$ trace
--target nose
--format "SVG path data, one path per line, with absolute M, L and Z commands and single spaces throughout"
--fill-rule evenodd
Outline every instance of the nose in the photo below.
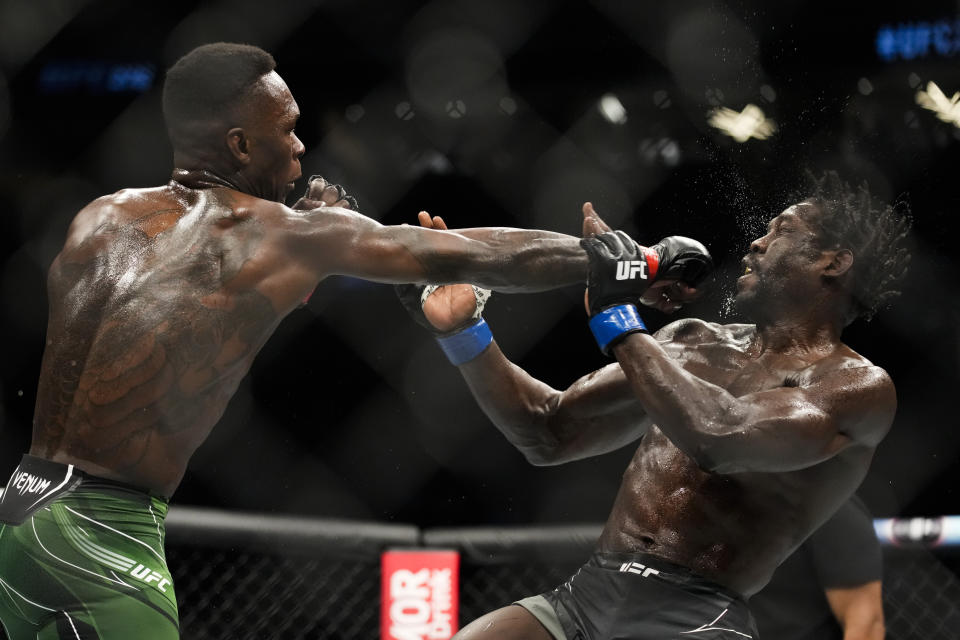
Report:
M 766 249 L 766 242 L 767 236 L 763 236 L 752 241 L 749 246 L 749 250 L 751 254 L 758 253 L 764 253 Z
M 305 147 L 301 140 L 298 137 L 294 136 L 295 140 L 294 151 L 294 157 L 299 160 L 303 156 L 305 152 Z

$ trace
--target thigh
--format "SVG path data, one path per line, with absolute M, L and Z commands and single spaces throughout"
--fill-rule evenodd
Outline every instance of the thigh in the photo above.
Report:
M 130 640 L 179 640 L 180 636 L 177 625 L 169 616 L 146 603 L 127 597 L 118 597 L 77 608 L 72 611 L 58 611 L 54 622 L 45 630 L 51 635 L 37 634 L 38 640 Z
M 454 640 L 553 640 L 553 638 L 541 623 L 526 609 L 517 605 L 510 605 L 487 614 L 475 620 L 462 629 L 454 636 Z
M 128 546 L 115 543 L 93 528 L 74 527 L 70 522 L 57 522 L 50 508 L 37 514 L 21 526 L 0 528 L 0 617 L 10 640 L 51 640 L 63 638 L 79 640 L 175 640 L 179 638 L 175 595 L 165 563 L 147 550 L 137 556 L 139 544 L 131 536 L 123 537 L 118 530 L 106 532 Z M 147 563 L 158 570 L 147 569 Z

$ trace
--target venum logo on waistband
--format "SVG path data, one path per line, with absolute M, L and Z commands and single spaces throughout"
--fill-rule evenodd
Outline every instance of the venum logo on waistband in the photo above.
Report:
M 626 562 L 621 565 L 619 569 L 620 572 L 627 572 L 641 575 L 643 577 L 647 577 L 651 575 L 659 575 L 659 571 L 650 567 L 647 567 L 641 563 L 633 562 Z
M 30 493 L 40 493 L 46 490 L 50 486 L 51 481 L 35 475 L 25 472 L 19 472 L 14 475 L 12 483 L 13 487 L 18 491 L 21 496 Z

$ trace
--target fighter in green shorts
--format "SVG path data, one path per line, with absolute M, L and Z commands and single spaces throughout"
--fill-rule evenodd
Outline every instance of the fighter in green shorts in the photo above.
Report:
M 300 159 L 306 149 L 294 131 L 301 111 L 267 51 L 248 45 L 217 43 L 199 46 L 176 62 L 166 73 L 161 100 L 173 153 L 171 181 L 157 187 L 125 189 L 96 199 L 76 214 L 47 276 L 49 315 L 29 452 L 30 458 L 144 489 L 144 493 L 125 492 L 93 481 L 76 486 L 20 476 L 10 482 L 23 503 L 0 521 L 15 524 L 0 531 L 0 619 L 13 640 L 36 640 L 36 628 L 44 624 L 42 636 L 117 640 L 176 637 L 176 608 L 162 549 L 164 503 L 147 496 L 173 496 L 191 458 L 216 425 L 257 354 L 281 322 L 328 276 L 343 275 L 390 283 L 471 282 L 494 289 L 537 291 L 584 281 L 587 260 L 578 238 L 548 231 L 494 228 L 441 231 L 404 225 L 386 226 L 354 210 L 357 203 L 340 187 L 315 176 L 309 179 L 305 196 L 289 208 L 284 204 L 302 173 Z M 319 68 L 318 83 L 328 76 Z
M 8 483 L 0 508 L 0 519 L 10 522 L 23 518 L 21 524 L 0 524 L 0 618 L 9 638 L 97 640 L 105 639 L 172 640 L 179 638 L 176 598 L 162 545 L 167 502 L 118 482 L 92 477 L 73 468 L 26 455 Z

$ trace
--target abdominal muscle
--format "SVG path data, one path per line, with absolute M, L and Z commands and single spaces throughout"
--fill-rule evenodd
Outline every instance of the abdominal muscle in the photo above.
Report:
M 778 564 L 819 524 L 818 513 L 828 515 L 837 507 L 833 502 L 843 491 L 831 490 L 825 498 L 803 487 L 823 486 L 818 477 L 826 470 L 815 467 L 786 474 L 761 473 L 714 474 L 704 471 L 671 443 L 662 432 L 653 427 L 639 447 L 625 474 L 612 511 L 599 542 L 600 550 L 624 552 L 646 552 L 684 566 L 747 597 L 764 586 Z

